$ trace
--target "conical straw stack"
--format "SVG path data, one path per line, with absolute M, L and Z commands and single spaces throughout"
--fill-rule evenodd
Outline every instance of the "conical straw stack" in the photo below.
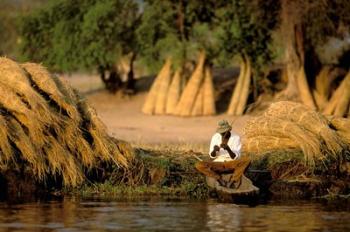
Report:
M 175 73 L 169 88 L 169 92 L 167 98 L 166 109 L 166 113 L 168 114 L 172 114 L 175 112 L 176 108 L 177 105 L 180 98 L 182 89 L 181 88 L 182 77 L 181 74 L 181 69 L 177 69 Z
M 248 100 L 251 78 L 251 65 L 249 59 L 246 59 L 246 69 L 244 75 L 242 87 L 239 98 L 239 101 L 236 110 L 235 115 L 242 115 L 246 107 L 247 101 Z
M 200 89 L 204 77 L 203 72 L 206 56 L 204 51 L 202 51 L 199 56 L 198 62 L 197 66 L 192 75 L 182 94 L 179 102 L 176 109 L 176 114 L 182 116 L 190 116 L 195 102 L 195 99 Z
M 160 82 L 157 96 L 155 108 L 155 114 L 159 114 L 161 115 L 166 113 L 166 104 L 168 92 L 171 80 L 171 66 L 169 65 L 165 67 L 167 68 L 161 71 L 163 71 Z
M 239 101 L 241 91 L 243 83 L 243 81 L 246 71 L 246 65 L 244 61 L 241 61 L 240 66 L 240 72 L 235 86 L 233 92 L 228 109 L 227 114 L 230 115 L 235 115 Z
M 191 113 L 191 116 L 202 116 L 203 114 L 203 103 L 204 97 L 203 99 L 204 94 L 204 90 L 203 86 L 202 86 L 199 91 L 196 97 L 195 103 Z
M 216 114 L 215 101 L 214 88 L 212 78 L 211 68 L 207 67 L 205 69 L 205 78 L 203 87 L 204 91 L 203 96 L 203 115 L 212 115 Z
M 145 102 L 142 109 L 142 112 L 146 114 L 153 114 L 155 113 L 155 109 L 157 98 L 157 97 L 161 82 L 164 76 L 168 75 L 169 71 L 170 73 L 171 63 L 172 63 L 170 58 L 168 58 L 163 66 L 161 70 L 157 76 L 149 92 Z

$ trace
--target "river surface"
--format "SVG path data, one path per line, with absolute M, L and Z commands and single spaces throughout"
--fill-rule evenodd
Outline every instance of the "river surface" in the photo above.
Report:
M 0 203 L 0 231 L 63 231 L 67 232 L 74 231 L 264 231 L 289 231 L 293 232 L 302 231 L 350 231 L 350 212 L 345 210 L 331 210 L 323 205 L 316 203 L 297 202 L 291 203 L 271 203 L 254 207 L 238 206 L 233 204 L 213 202 L 169 201 L 159 199 L 153 200 L 122 201 L 118 200 L 83 200 L 68 198 L 64 200 L 26 203 L 18 204 Z

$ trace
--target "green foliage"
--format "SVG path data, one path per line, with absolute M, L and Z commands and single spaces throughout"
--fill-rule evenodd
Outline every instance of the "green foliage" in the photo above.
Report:
M 171 56 L 176 66 L 182 66 L 187 62 L 196 60 L 199 49 L 205 49 L 210 60 L 215 57 L 217 44 L 217 40 L 213 33 L 214 17 L 214 12 L 218 4 L 215 0 L 203 1 L 188 1 L 184 0 L 180 1 L 168 0 L 147 0 L 145 3 L 141 24 L 137 31 L 137 36 L 140 46 L 140 50 L 144 63 L 154 71 L 159 69 L 166 57 Z
M 23 50 L 27 58 L 37 61 L 41 61 L 46 65 L 57 70 L 68 71 L 84 68 L 90 69 L 98 66 L 109 67 L 113 65 L 122 55 L 135 50 L 135 42 L 133 32 L 138 20 L 138 5 L 131 0 L 78 0 L 74 1 L 66 0 L 60 0 L 56 1 L 52 1 L 45 7 L 22 19 L 21 34 L 23 38 Z
M 219 25 L 220 29 L 218 34 L 222 48 L 219 60 L 221 63 L 226 64 L 232 60 L 229 59 L 237 55 L 249 57 L 255 69 L 258 69 L 273 59 L 270 45 L 272 40 L 271 36 L 273 31 L 276 27 L 278 21 L 279 7 L 280 9 L 278 2 L 271 0 L 256 0 L 252 1 L 236 0 L 229 1 L 222 7 L 216 11 L 217 16 L 219 19 Z

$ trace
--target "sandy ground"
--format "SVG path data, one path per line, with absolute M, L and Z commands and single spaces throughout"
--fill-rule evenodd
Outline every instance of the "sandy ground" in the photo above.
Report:
M 142 114 L 141 109 L 147 95 L 146 91 L 131 97 L 123 97 L 111 94 L 104 90 L 102 84 L 97 76 L 74 75 L 73 77 L 65 77 L 73 86 L 85 94 L 89 102 L 96 110 L 99 116 L 106 125 L 110 134 L 115 137 L 131 142 L 139 144 L 203 144 L 208 144 L 216 128 L 217 122 L 222 119 L 226 119 L 230 122 L 233 122 L 233 130 L 241 135 L 243 126 L 248 117 L 233 117 L 223 114 L 207 117 L 190 117 L 186 118 L 173 116 L 153 116 Z

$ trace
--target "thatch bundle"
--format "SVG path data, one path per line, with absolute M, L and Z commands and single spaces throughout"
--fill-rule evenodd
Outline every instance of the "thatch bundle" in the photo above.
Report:
M 191 116 L 192 111 L 195 104 L 196 97 L 200 91 L 204 77 L 203 73 L 204 69 L 204 65 L 206 57 L 205 53 L 201 52 L 199 56 L 198 62 L 196 67 L 182 94 L 177 106 L 176 110 L 176 114 L 182 116 Z
M 172 78 L 171 75 L 171 63 L 169 58 L 167 60 L 162 68 L 153 84 L 141 111 L 146 114 L 170 114 L 182 116 L 197 116 L 212 115 L 216 113 L 215 104 L 214 87 L 213 85 L 211 69 L 205 65 L 206 57 L 204 52 L 201 52 L 199 56 L 197 65 L 186 85 L 184 79 L 182 69 L 178 68 Z
M 349 120 L 345 119 L 334 118 L 328 119 L 319 113 L 299 103 L 285 101 L 272 104 L 266 111 L 263 116 L 256 117 L 248 121 L 244 129 L 243 151 L 254 154 L 253 157 L 257 158 L 261 157 L 265 154 L 277 151 L 284 151 L 292 149 L 301 151 L 304 155 L 304 164 L 314 168 L 319 162 L 324 163 L 330 160 L 342 160 L 344 152 L 350 144 L 350 142 L 345 135 L 350 125 Z
M 142 109 L 142 112 L 146 114 L 155 114 L 156 108 L 157 108 L 158 113 L 164 112 L 162 111 L 165 110 L 166 94 L 168 90 L 169 81 L 169 77 L 171 74 L 171 66 L 172 62 L 170 58 L 168 58 L 156 78 L 152 85 Z M 167 81 L 165 82 L 167 83 L 163 83 L 163 80 Z
M 237 83 L 234 88 L 233 92 L 227 112 L 227 114 L 232 115 L 241 115 L 243 114 L 246 107 L 247 102 L 249 94 L 251 78 L 251 64 L 248 58 L 243 58 L 240 65 L 240 73 L 238 78 Z
M 175 112 L 176 108 L 176 106 L 180 98 L 182 90 L 182 83 L 183 81 L 181 77 L 181 70 L 179 69 L 177 69 L 173 77 L 170 85 L 168 94 L 167 98 L 166 107 L 166 113 L 168 114 L 172 114 Z
M 19 171 L 24 170 L 41 182 L 49 177 L 61 178 L 65 185 L 75 186 L 83 182 L 86 172 L 95 168 L 103 162 L 110 162 L 116 165 L 127 167 L 127 158 L 132 156 L 132 149 L 128 144 L 113 140 L 107 134 L 106 129 L 93 110 L 79 94 L 63 81 L 53 76 L 41 65 L 30 63 L 20 65 L 8 58 L 0 58 L 0 141 L 0 172 L 12 169 Z

